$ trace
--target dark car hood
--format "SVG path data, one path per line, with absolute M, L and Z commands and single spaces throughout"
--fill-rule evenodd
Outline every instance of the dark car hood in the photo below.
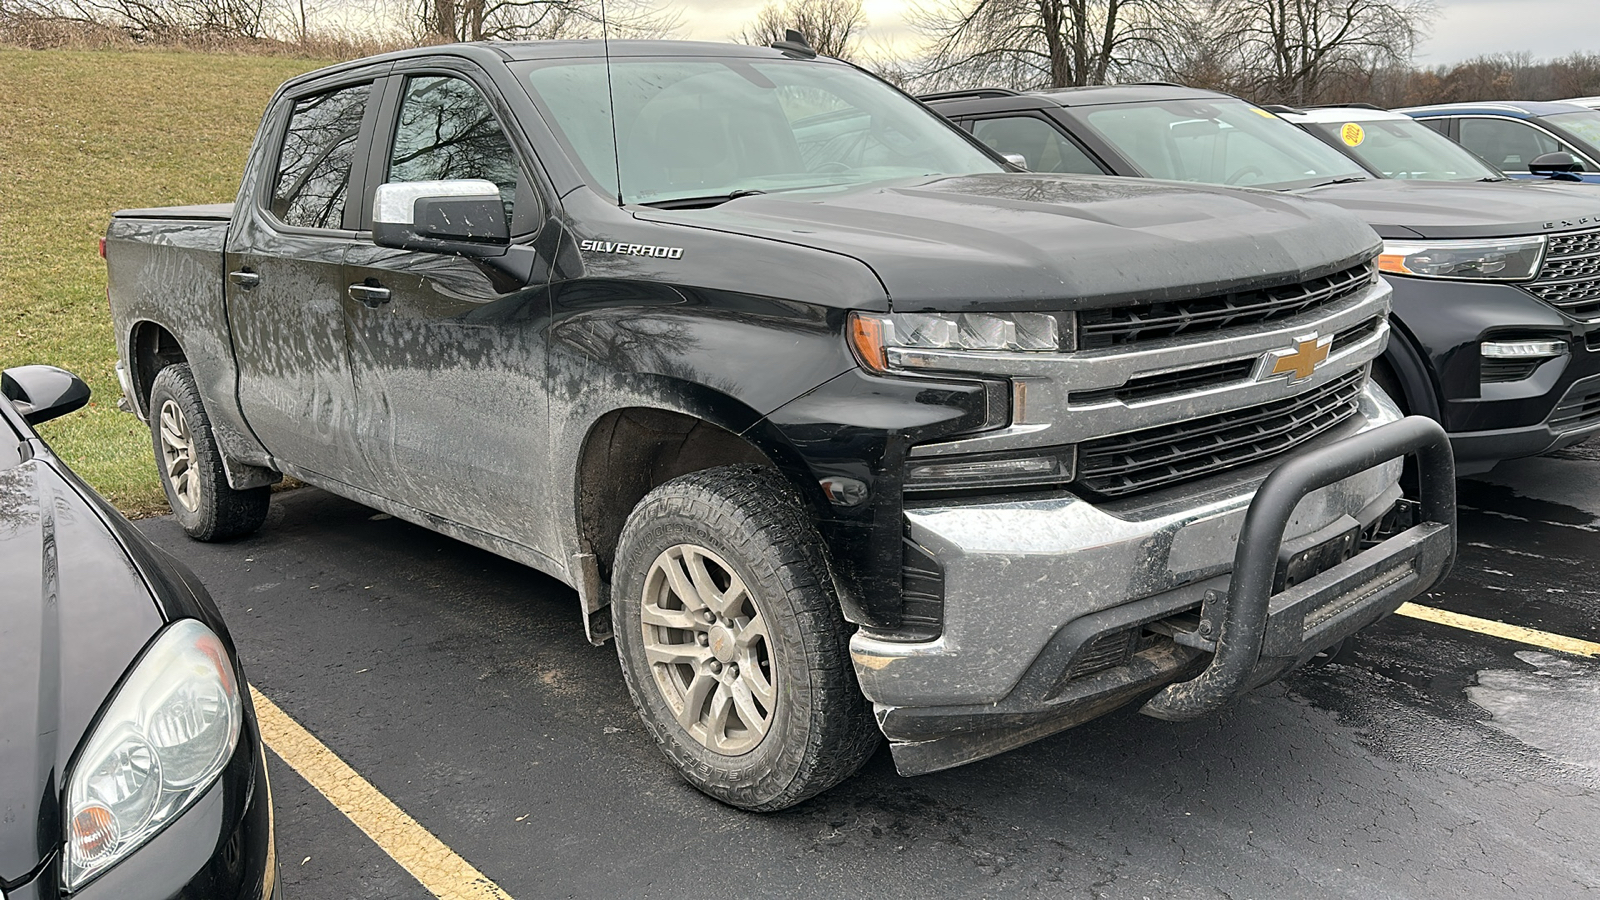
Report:
M 768 238 L 857 258 L 877 273 L 895 309 L 1070 309 L 1206 295 L 1263 284 L 1293 282 L 1348 266 L 1373 253 L 1377 243 L 1371 230 L 1353 216 L 1277 194 L 1150 181 L 1037 174 L 1004 174 L 944 178 L 842 189 L 747 196 L 704 210 L 648 210 L 640 219 Z
M 1600 191 L 1572 184 L 1521 181 L 1453 183 L 1374 179 L 1346 184 L 1330 185 L 1296 192 L 1301 196 L 1334 204 L 1361 216 L 1384 237 L 1402 239 L 1415 237 L 1438 238 L 1504 237 L 1555 232 L 1600 226 Z
M 105 519 L 44 456 L 0 472 L 0 724 L 0 885 L 15 882 L 33 871 L 60 842 L 62 831 L 59 797 L 66 766 L 96 714 L 126 669 L 163 623 L 163 615 Z M 8 439 L 6 423 L 0 420 L 0 439 Z

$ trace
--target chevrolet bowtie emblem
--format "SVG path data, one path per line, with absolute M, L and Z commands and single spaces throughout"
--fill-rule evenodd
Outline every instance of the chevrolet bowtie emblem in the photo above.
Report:
M 1313 334 L 1296 338 L 1293 348 L 1268 351 L 1262 356 L 1257 366 L 1256 377 L 1257 381 L 1264 381 L 1288 374 L 1288 382 L 1292 384 L 1308 379 L 1317 368 L 1327 360 L 1331 351 L 1332 336 L 1320 336 Z

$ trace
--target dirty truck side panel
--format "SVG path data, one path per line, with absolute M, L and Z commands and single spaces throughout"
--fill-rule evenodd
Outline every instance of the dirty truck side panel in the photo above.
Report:
M 107 277 L 119 356 L 130 368 L 134 398 L 141 406 L 135 410 L 142 418 L 151 414 L 142 404 L 161 360 L 133 345 L 137 333 L 149 346 L 147 352 L 161 349 L 154 341 L 157 326 L 172 336 L 190 364 L 220 445 L 231 460 L 261 466 L 269 460 L 250 430 L 235 394 L 237 374 L 223 294 L 223 249 L 229 225 L 224 211 L 215 216 L 204 219 L 135 218 L 135 210 L 112 219 L 107 234 Z
M 355 392 L 351 423 L 363 461 L 358 486 L 485 532 L 507 537 L 550 555 L 554 543 L 549 486 L 553 479 L 547 463 L 549 402 L 545 370 L 549 265 L 560 226 L 551 221 L 533 243 L 515 246 L 493 267 L 454 257 L 362 246 L 351 249 L 341 282 L 387 287 L 391 300 L 373 308 L 343 295 L 343 320 L 348 330 Z M 529 274 L 512 279 L 503 275 L 504 267 Z
M 342 262 L 350 241 L 345 236 L 281 234 L 264 225 L 256 211 L 241 209 L 226 261 L 228 272 L 245 272 L 261 279 L 254 287 L 227 282 L 229 319 L 238 361 L 238 396 L 252 429 L 272 457 L 290 461 L 301 468 L 348 483 L 357 463 L 346 425 L 352 416 L 354 398 L 339 299 L 343 289 L 339 282 Z

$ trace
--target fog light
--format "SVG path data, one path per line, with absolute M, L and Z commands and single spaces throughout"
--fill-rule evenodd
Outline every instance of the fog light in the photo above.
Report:
M 1564 355 L 1567 351 L 1567 342 L 1557 340 L 1523 340 L 1521 341 L 1486 341 L 1481 344 L 1480 353 L 1484 358 L 1507 359 L 1547 358 Z
M 1071 480 L 1073 469 L 1071 451 L 1044 456 L 1012 457 L 1001 458 L 911 461 L 905 486 L 906 491 L 967 490 L 983 488 L 1060 484 Z

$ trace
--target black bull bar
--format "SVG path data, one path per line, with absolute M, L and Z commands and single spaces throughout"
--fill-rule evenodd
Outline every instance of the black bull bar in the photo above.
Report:
M 1447 435 L 1434 420 L 1412 416 L 1287 460 L 1264 480 L 1247 511 L 1240 534 L 1228 593 L 1207 604 L 1201 621 L 1219 623 L 1212 662 L 1194 679 L 1166 686 L 1143 706 L 1142 713 L 1164 720 L 1184 721 L 1212 714 L 1258 683 L 1272 679 L 1301 659 L 1384 616 L 1444 578 L 1454 560 L 1456 524 L 1454 461 Z M 1274 594 L 1284 532 L 1298 503 L 1310 493 L 1385 462 L 1415 453 L 1421 504 L 1419 523 L 1296 585 Z

